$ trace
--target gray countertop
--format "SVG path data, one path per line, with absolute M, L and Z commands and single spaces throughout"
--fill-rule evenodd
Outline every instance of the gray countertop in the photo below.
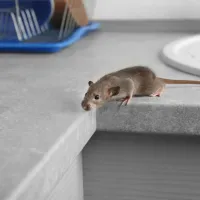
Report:
M 44 199 L 54 182 L 50 179 L 48 187 L 45 185 L 48 180 L 42 186 L 38 184 L 36 176 L 43 169 L 45 165 L 49 165 L 50 157 L 53 157 L 59 149 L 59 144 L 67 144 L 77 146 L 76 150 L 65 149 L 71 159 L 78 154 L 94 132 L 96 128 L 96 118 L 95 111 L 91 112 L 85 112 L 80 108 L 80 103 L 87 87 L 88 80 L 94 80 L 108 72 L 133 65 L 149 65 L 160 76 L 168 78 L 186 79 L 194 79 L 198 80 L 200 78 L 180 72 L 165 65 L 159 60 L 158 53 L 165 44 L 188 34 L 176 33 L 150 33 L 146 34 L 140 33 L 128 33 L 101 32 L 90 35 L 71 47 L 59 53 L 50 55 L 10 54 L 0 54 L 0 61 L 0 147 L 0 199 L 2 200 L 11 195 L 9 199 L 37 199 Z M 98 129 L 129 131 L 138 132 L 162 132 L 171 133 L 172 130 L 178 131 L 186 122 L 188 129 L 184 132 L 196 133 L 200 126 L 198 122 L 200 103 L 200 86 L 176 86 L 168 86 L 162 97 L 158 98 L 136 98 L 132 100 L 129 107 L 124 107 L 116 113 L 115 104 L 107 105 L 98 112 Z M 36 189 L 36 185 L 41 186 L 42 193 L 37 196 L 30 196 Z M 34 184 L 28 198 L 27 189 L 30 180 L 33 180 Z M 79 139 L 72 141 L 67 138 L 77 132 Z M 190 116 L 190 120 L 185 122 L 184 114 Z M 44 173 L 47 174 L 46 170 L 40 177 L 44 182 Z M 176 116 L 169 119 L 170 112 Z M 164 107 L 165 114 L 159 114 Z M 152 112 L 154 112 L 157 117 L 153 119 Z M 52 176 L 59 178 L 62 174 Z M 124 119 L 121 125 L 118 121 Z M 136 124 L 131 127 L 131 122 Z M 54 174 L 50 170 L 48 174 Z M 174 124 L 170 124 L 174 119 Z M 153 129 L 150 127 L 154 123 Z M 74 145 L 75 141 L 79 144 Z M 164 121 L 165 117 L 167 122 Z

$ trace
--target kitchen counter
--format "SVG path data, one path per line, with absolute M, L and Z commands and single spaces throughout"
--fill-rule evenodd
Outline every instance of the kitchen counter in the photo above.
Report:
M 85 38 L 71 47 L 57 54 L 45 55 L 15 54 L 0 54 L 0 61 L 0 142 L 0 199 L 21 199 L 46 199 L 47 195 L 70 165 L 72 161 L 81 151 L 96 129 L 96 112 L 85 112 L 80 108 L 80 103 L 87 88 L 87 81 L 94 80 L 108 72 L 132 65 L 148 65 L 160 76 L 168 78 L 185 79 L 200 79 L 197 77 L 186 74 L 171 68 L 163 64 L 158 55 L 163 46 L 167 43 L 182 36 L 190 35 L 187 33 L 157 33 L 105 32 L 101 31 Z M 200 86 L 183 86 L 168 86 L 161 98 L 150 98 L 146 97 L 133 99 L 128 107 L 123 107 L 118 111 L 115 103 L 106 105 L 98 111 L 97 120 L 97 129 L 102 130 L 113 130 L 133 132 L 198 134 L 200 111 Z

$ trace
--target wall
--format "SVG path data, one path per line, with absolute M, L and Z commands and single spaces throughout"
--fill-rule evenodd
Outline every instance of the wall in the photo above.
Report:
M 84 192 L 85 200 L 199 200 L 200 194 L 199 186 L 200 184 L 200 161 L 199 157 L 200 147 L 200 137 L 196 137 L 164 135 L 156 135 L 148 134 L 144 135 L 140 134 L 116 132 L 99 132 L 97 131 L 85 147 L 83 151 L 83 168 Z
M 134 0 L 122 0 L 124 1 L 116 0 L 96 0 L 96 6 L 94 14 L 92 19 L 121 19 L 125 20 L 134 19 L 185 19 L 200 18 L 200 0 L 138 0 L 140 1 Z

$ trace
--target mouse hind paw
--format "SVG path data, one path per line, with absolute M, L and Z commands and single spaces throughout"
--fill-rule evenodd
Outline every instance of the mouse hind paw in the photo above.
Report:
M 148 96 L 152 97 L 160 97 L 163 92 L 163 88 L 160 88 L 153 93 Z
M 153 97 L 160 97 L 162 95 L 158 93 L 154 93 L 148 96 Z

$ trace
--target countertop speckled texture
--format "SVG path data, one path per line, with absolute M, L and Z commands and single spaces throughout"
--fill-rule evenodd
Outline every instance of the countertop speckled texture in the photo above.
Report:
M 100 31 L 87 37 L 71 47 L 59 53 L 50 55 L 10 54 L 0 54 L 0 61 L 0 147 L 0 199 L 4 200 L 16 189 L 11 199 L 25 199 L 28 186 L 26 181 L 34 179 L 33 193 L 37 183 L 38 170 L 48 164 L 48 158 L 58 155 L 58 143 L 63 141 L 63 144 L 68 144 L 70 135 L 81 133 L 85 134 L 84 138 L 79 138 L 78 146 L 73 156 L 77 154 L 86 143 L 96 129 L 95 112 L 84 112 L 79 105 L 87 87 L 87 83 L 89 79 L 95 80 L 97 78 L 108 72 L 132 65 L 147 65 L 152 67 L 159 76 L 170 78 L 177 78 L 199 79 L 199 78 L 175 70 L 166 66 L 159 60 L 158 54 L 162 47 L 167 43 L 175 39 L 189 34 L 175 33 L 124 33 L 104 32 Z M 196 86 L 169 86 L 161 98 L 135 98 L 127 108 L 122 108 L 117 114 L 115 105 L 107 105 L 98 112 L 97 120 L 99 129 L 108 130 L 116 130 L 138 132 L 163 132 L 170 133 L 174 132 L 197 133 L 200 126 L 198 122 L 200 115 L 200 87 Z M 51 189 L 50 184 L 47 186 L 48 180 L 42 180 L 46 182 L 40 186 L 48 188 L 40 188 L 43 192 L 35 199 L 39 200 L 44 198 L 48 189 Z M 59 179 L 59 175 L 55 175 L 51 170 L 47 172 L 43 171 L 40 176 L 51 174 Z M 16 188 L 26 176 L 28 177 L 18 189 Z M 60 158 L 56 163 L 60 162 L 64 159 Z M 67 150 L 61 152 L 70 152 L 69 148 Z

